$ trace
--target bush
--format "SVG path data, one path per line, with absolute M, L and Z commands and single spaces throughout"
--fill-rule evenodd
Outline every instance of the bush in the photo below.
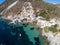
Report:
M 44 26 L 44 31 L 47 32 L 49 31 L 47 25 L 45 28 Z
M 54 33 L 58 31 L 56 27 L 54 26 L 50 27 L 49 26 L 49 30 L 53 32 Z

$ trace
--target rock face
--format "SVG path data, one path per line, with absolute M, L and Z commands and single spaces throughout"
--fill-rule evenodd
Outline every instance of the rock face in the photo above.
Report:
M 28 16 L 33 15 L 34 11 L 33 12 L 33 8 L 30 2 L 25 2 L 23 8 L 21 9 L 23 9 L 21 13 L 22 16 L 23 14 L 23 17 L 27 17 Z
M 21 2 L 19 0 L 15 1 L 11 4 L 5 9 L 0 13 L 4 14 L 4 18 L 15 18 L 20 16 L 20 15 L 24 16 L 28 16 L 30 14 L 31 16 L 31 11 L 33 13 L 32 9 L 33 9 L 30 2 L 26 3 L 28 2 L 22 2 L 24 1 Z M 17 17 L 17 15 L 18 15 L 18 16 Z
M 16 10 L 13 11 L 14 8 L 13 7 L 19 3 L 19 0 L 16 1 L 7 7 L 7 8 L 2 12 L 4 14 L 3 19 L 11 20 L 12 22 L 11 23 L 17 23 L 17 22 L 21 22 L 22 20 L 29 21 L 29 20 L 31 21 L 35 19 L 35 14 L 34 14 L 34 10 L 32 4 L 30 2 L 24 2 L 21 9 L 21 11 L 20 10 L 17 10 L 17 12 L 15 13 Z M 18 7 L 17 8 L 18 8 Z M 13 9 L 12 8 L 13 8 Z M 20 8 L 19 9 L 20 9 Z M 12 10 L 11 9 L 12 9 Z
M 15 1 L 17 0 L 5 0 L 5 2 L 4 3 L 0 5 L 0 12 L 2 12 L 5 8 L 9 7 L 7 6 L 9 5 Z
M 0 5 L 0 12 L 1 14 L 5 15 L 5 18 L 7 15 L 13 15 L 13 16 L 17 14 L 20 14 L 22 11 L 23 8 L 22 8 L 25 5 L 25 2 L 30 2 L 33 8 L 34 11 L 34 14 L 36 14 L 37 15 L 37 12 L 38 14 L 41 12 L 41 10 L 45 10 L 48 14 L 50 18 L 60 17 L 60 13 L 59 12 L 60 12 L 60 8 L 58 8 L 56 5 L 49 4 L 44 2 L 42 0 L 6 0 L 4 4 Z M 10 8 L 9 10 L 6 10 L 10 6 L 13 4 L 15 5 Z M 2 11 L 3 13 L 1 13 Z M 16 1 L 18 1 L 16 2 Z M 16 3 L 16 4 L 15 4 Z M 38 13 L 39 12 L 39 13 Z
M 21 13 L 20 10 L 17 10 L 16 14 L 13 10 L 13 9 L 11 10 L 11 8 L 13 8 L 13 6 L 11 7 L 11 5 L 14 5 L 15 2 L 13 4 L 11 4 L 8 8 L 6 8 L 6 10 L 3 11 L 3 14 L 6 14 L 4 15 L 4 18 L 6 18 L 6 19 L 15 19 L 15 18 L 26 18 L 26 17 L 30 17 L 31 15 L 33 15 L 34 12 L 32 5 L 30 2 L 24 2 L 24 3 L 21 9 Z M 17 1 L 16 5 L 20 1 Z M 18 7 L 17 8 L 18 8 Z M 10 9 L 9 8 L 10 8 Z M 20 9 L 20 8 L 19 9 Z M 15 10 L 16 11 L 16 10 Z
M 5 9 L 10 5 L 16 1 L 20 1 L 8 11 L 7 12 L 20 13 L 23 5 L 24 5 L 24 2 L 31 2 L 31 3 L 35 10 L 37 8 L 42 8 L 42 1 L 40 0 L 35 1 L 37 0 L 8 0 L 10 1 L 6 0 L 6 2 L 0 6 L 0 12 L 1 12 Z M 6 12 L 2 13 L 5 14 L 5 13 Z

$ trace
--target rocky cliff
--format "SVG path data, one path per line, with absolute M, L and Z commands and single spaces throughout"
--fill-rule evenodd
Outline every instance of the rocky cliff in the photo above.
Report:
M 40 15 L 40 14 L 42 11 L 42 9 L 44 13 L 44 10 L 47 14 L 47 16 L 51 17 L 49 18 L 54 18 L 58 17 L 59 18 L 60 17 L 60 13 L 58 12 L 60 12 L 60 8 L 59 8 L 55 5 L 43 2 L 42 0 L 10 0 L 6 0 L 6 2 L 0 6 L 0 13 L 1 11 L 3 15 L 6 16 L 11 15 L 20 14 L 23 8 L 21 7 L 26 6 L 25 2 L 30 2 L 32 5 L 34 12 L 35 15 Z M 9 6 L 13 5 L 13 3 L 17 2 L 15 1 L 19 1 L 17 3 L 8 10 L 6 10 Z

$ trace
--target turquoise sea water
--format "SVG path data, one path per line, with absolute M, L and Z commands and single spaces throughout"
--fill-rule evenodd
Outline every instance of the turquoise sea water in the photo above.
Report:
M 44 40 L 40 35 L 40 30 L 34 25 L 30 23 L 25 23 L 13 25 L 14 24 L 8 24 L 8 22 L 4 20 L 0 20 L 0 45 L 2 44 L 3 45 L 44 45 Z M 38 38 L 41 37 L 40 39 Z M 20 36 L 20 34 L 21 34 L 21 35 Z
M 28 35 L 28 38 L 30 39 L 30 41 L 32 41 L 34 45 L 36 41 L 34 40 L 34 38 L 39 36 L 39 31 L 37 27 L 31 24 L 28 25 L 26 23 L 25 26 L 23 26 L 25 32 L 26 32 L 27 35 Z M 26 25 L 27 25 L 27 26 Z

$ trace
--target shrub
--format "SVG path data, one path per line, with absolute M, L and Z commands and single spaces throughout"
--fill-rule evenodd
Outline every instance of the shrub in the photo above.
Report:
M 47 32 L 49 31 L 47 25 L 45 28 L 44 26 L 44 31 Z
M 51 26 L 53 27 L 49 27 L 49 30 L 53 32 L 54 33 L 58 31 L 56 27 L 57 26 Z

